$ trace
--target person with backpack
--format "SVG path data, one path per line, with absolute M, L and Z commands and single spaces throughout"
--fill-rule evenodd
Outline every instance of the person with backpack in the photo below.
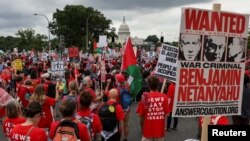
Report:
M 156 76 L 152 76 L 148 78 L 148 84 L 150 91 L 149 93 L 145 93 L 145 95 L 143 94 L 142 98 L 139 104 L 138 103 L 137 112 L 140 117 L 140 121 L 142 130 L 142 134 L 143 136 L 141 141 L 164 141 L 165 135 L 165 123 L 167 116 L 169 116 L 170 111 L 168 102 L 168 98 L 165 94 L 158 92 L 159 80 Z
M 98 114 L 101 120 L 102 126 L 103 127 L 101 133 L 102 137 L 102 141 L 120 141 L 124 134 L 124 113 L 121 105 L 116 100 L 118 96 L 118 92 L 116 88 L 115 90 L 114 88 L 109 91 L 109 100 L 101 105 L 99 109 Z
M 83 91 L 81 91 L 80 94 L 80 100 L 79 98 L 80 105 L 80 109 L 77 113 L 76 118 L 78 120 L 86 125 L 91 136 L 92 141 L 101 141 L 101 135 L 102 125 L 99 116 L 97 114 L 93 113 L 90 111 L 90 107 L 92 99 L 91 93 L 90 95 L 89 92 Z
M 25 111 L 26 118 L 27 118 L 25 122 L 21 124 L 17 124 L 12 130 L 10 134 L 10 140 L 13 141 L 47 141 L 47 137 L 45 132 L 44 129 L 37 127 L 37 125 L 40 120 L 42 116 L 42 106 L 37 102 L 31 102 Z
M 61 111 L 62 117 L 63 117 L 61 121 L 58 121 L 52 122 L 50 129 L 49 137 L 54 141 L 62 141 L 62 139 L 65 139 L 65 141 L 91 141 L 91 139 L 86 125 L 75 119 L 76 109 L 76 102 L 72 99 L 66 99 L 66 100 L 62 102 L 59 108 L 60 113 Z
M 120 103 L 123 109 L 125 115 L 124 122 L 124 140 L 122 141 L 127 141 L 129 129 L 129 119 L 130 111 L 130 107 L 132 103 L 132 97 L 130 92 L 128 82 L 127 84 L 126 79 L 123 74 L 116 74 L 115 77 L 116 81 L 117 89 L 119 93 L 120 99 Z

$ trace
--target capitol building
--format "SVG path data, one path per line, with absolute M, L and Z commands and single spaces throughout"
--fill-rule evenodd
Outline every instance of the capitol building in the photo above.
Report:
M 129 27 L 126 23 L 125 18 L 125 16 L 123 16 L 123 21 L 119 28 L 118 33 L 118 41 L 117 39 L 116 43 L 120 43 L 122 46 L 126 41 L 128 37 L 129 37 L 131 32 L 130 31 Z M 132 38 L 131 36 L 133 46 L 134 45 L 138 45 L 143 44 L 144 39 L 138 38 L 139 37 Z

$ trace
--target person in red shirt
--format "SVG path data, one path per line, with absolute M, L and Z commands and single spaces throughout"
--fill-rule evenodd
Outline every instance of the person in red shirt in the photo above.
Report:
M 22 115 L 21 106 L 17 100 L 13 100 L 9 102 L 8 103 L 6 107 L 6 111 L 7 117 L 3 122 L 3 125 L 2 123 L 4 133 L 7 138 L 10 139 L 10 134 L 13 128 L 16 124 L 20 124 L 25 122 L 26 120 L 26 119 L 22 117 Z
M 169 105 L 170 113 L 169 117 L 167 119 L 167 131 L 170 131 L 171 124 L 172 120 L 172 116 L 173 106 L 174 100 L 175 88 L 175 84 L 174 82 L 170 82 L 167 92 L 168 101 Z M 174 117 L 174 121 L 173 128 L 171 128 L 175 131 L 177 130 L 176 127 L 177 129 L 178 121 L 178 117 Z
M 102 98 L 102 96 L 99 92 L 97 93 L 91 88 L 93 84 L 93 82 L 90 77 L 91 76 L 87 76 L 83 79 L 82 86 L 80 89 L 86 91 L 90 93 L 92 97 L 92 102 L 90 108 L 91 111 L 95 113 L 97 113 L 98 112 L 99 102 Z
M 80 122 L 82 118 L 87 118 L 91 120 L 92 121 L 90 127 L 91 125 L 91 133 L 92 140 L 97 141 L 101 141 L 101 135 L 102 125 L 99 116 L 96 114 L 91 112 L 90 109 L 90 105 L 92 100 L 92 96 L 87 92 L 85 91 L 81 91 L 80 94 L 80 100 L 79 98 L 80 104 L 80 109 L 77 113 L 76 119 L 80 120 Z
M 20 102 L 24 109 L 25 108 L 28 106 L 29 102 L 29 97 L 25 96 L 27 93 L 31 95 L 32 95 L 34 91 L 34 86 L 33 88 L 31 80 L 26 80 L 24 84 L 19 86 L 17 93 L 17 95 L 20 100 L 19 100 Z
M 113 111 L 117 112 L 114 114 L 116 114 L 116 118 L 119 123 L 118 124 L 113 131 L 114 132 L 108 132 L 104 130 L 101 131 L 102 137 L 102 141 L 119 141 L 124 135 L 124 119 L 125 117 L 124 112 L 121 105 L 119 103 L 118 104 L 116 100 L 119 94 L 118 93 L 117 89 L 114 89 L 114 88 L 109 91 L 109 100 L 107 102 L 108 105 L 114 105 L 115 103 L 115 110 Z M 109 110 L 111 109 L 112 111 L 112 108 L 109 108 Z
M 39 102 L 33 102 L 29 104 L 27 109 L 26 112 L 26 118 L 27 118 L 25 122 L 21 124 L 16 125 L 12 130 L 10 134 L 10 140 L 13 141 L 47 141 L 47 137 L 45 132 L 44 129 L 38 128 L 37 125 L 41 118 L 42 114 L 42 108 Z
M 168 99 L 166 95 L 162 93 L 158 92 L 159 81 L 157 77 L 153 76 L 152 76 L 148 78 L 148 84 L 150 91 L 149 93 L 145 93 L 142 98 L 137 108 L 137 112 L 139 115 L 142 128 L 142 135 L 143 133 L 142 141 L 151 141 L 155 140 L 160 141 L 164 141 L 165 133 L 165 129 L 164 131 L 165 125 L 166 117 L 169 116 L 170 111 L 168 103 Z
M 53 107 L 56 103 L 59 98 L 58 88 L 56 88 L 56 95 L 55 99 L 51 98 L 47 96 L 46 97 L 46 93 L 43 84 L 40 84 L 36 86 L 34 94 L 31 96 L 29 102 L 39 102 L 42 106 L 42 117 L 39 123 L 38 122 L 38 127 L 43 128 L 49 128 L 54 118 L 52 114 L 53 114 Z
M 63 101 L 60 106 L 59 109 L 62 115 L 63 119 L 61 121 L 66 120 L 70 120 L 76 123 L 77 123 L 79 134 L 80 135 L 78 135 L 81 141 L 91 141 L 91 139 L 89 135 L 88 130 L 85 124 L 82 123 L 76 120 L 74 116 L 76 111 L 76 103 L 75 101 L 71 99 L 66 99 L 68 100 Z M 57 128 L 60 122 L 60 121 L 54 121 L 56 122 L 52 122 L 50 129 L 49 137 L 52 139 L 54 138 Z

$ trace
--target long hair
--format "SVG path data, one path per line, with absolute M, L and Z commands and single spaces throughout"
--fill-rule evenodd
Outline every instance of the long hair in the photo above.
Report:
M 45 94 L 45 90 L 43 84 L 40 84 L 36 86 L 34 94 L 33 93 L 31 97 L 30 98 L 30 102 L 29 100 L 30 104 L 32 102 L 37 102 L 41 104 L 42 106 L 44 102 L 46 97 Z
M 6 113 L 9 118 L 15 118 L 22 115 L 21 107 L 20 103 L 16 100 L 12 100 L 8 102 L 6 106 Z
M 69 88 L 70 92 L 74 95 L 77 95 L 78 90 L 78 86 L 76 81 L 74 80 L 69 83 Z

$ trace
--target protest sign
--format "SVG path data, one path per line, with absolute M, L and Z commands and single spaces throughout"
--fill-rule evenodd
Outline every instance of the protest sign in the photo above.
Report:
M 72 62 L 78 62 L 80 60 L 79 57 L 79 48 L 77 47 L 72 47 L 68 48 L 69 61 L 70 60 Z
M 23 70 L 23 66 L 22 61 L 21 59 L 16 59 L 15 58 L 14 63 L 13 65 L 15 66 L 13 66 L 15 70 L 19 70 L 22 71 Z
M 52 61 L 51 64 L 51 74 L 52 80 L 54 80 L 58 78 L 63 79 L 65 75 L 64 74 L 64 61 L 60 60 L 61 61 Z
M 175 82 L 176 80 L 177 61 L 178 53 L 179 52 L 177 47 L 172 46 L 164 44 L 163 43 L 161 49 L 160 54 L 157 65 L 156 64 L 156 69 L 155 74 L 159 76 L 161 76 L 171 81 Z
M 41 58 L 42 56 L 41 60 L 43 61 L 47 61 L 48 59 L 48 55 L 49 57 L 48 53 L 44 52 L 43 51 Z
M 101 48 L 108 46 L 107 45 L 107 36 L 105 35 L 100 35 L 99 38 L 99 42 L 97 44 L 98 47 Z
M 101 61 L 101 69 L 100 67 L 101 75 L 101 81 L 103 84 L 106 80 L 106 74 L 107 74 L 105 65 L 105 61 Z
M 243 82 L 245 66 L 246 43 L 243 47 L 239 45 L 237 46 L 232 46 L 237 42 L 234 40 L 246 41 L 247 35 L 247 28 L 249 20 L 248 15 L 219 11 L 214 11 L 201 9 L 187 8 L 182 8 L 182 14 L 180 36 L 180 41 L 176 84 L 176 88 L 174 101 L 173 116 L 178 117 L 191 117 L 217 115 L 239 115 L 241 112 L 241 106 L 243 87 Z M 241 47 L 241 52 L 232 51 L 238 47 Z

